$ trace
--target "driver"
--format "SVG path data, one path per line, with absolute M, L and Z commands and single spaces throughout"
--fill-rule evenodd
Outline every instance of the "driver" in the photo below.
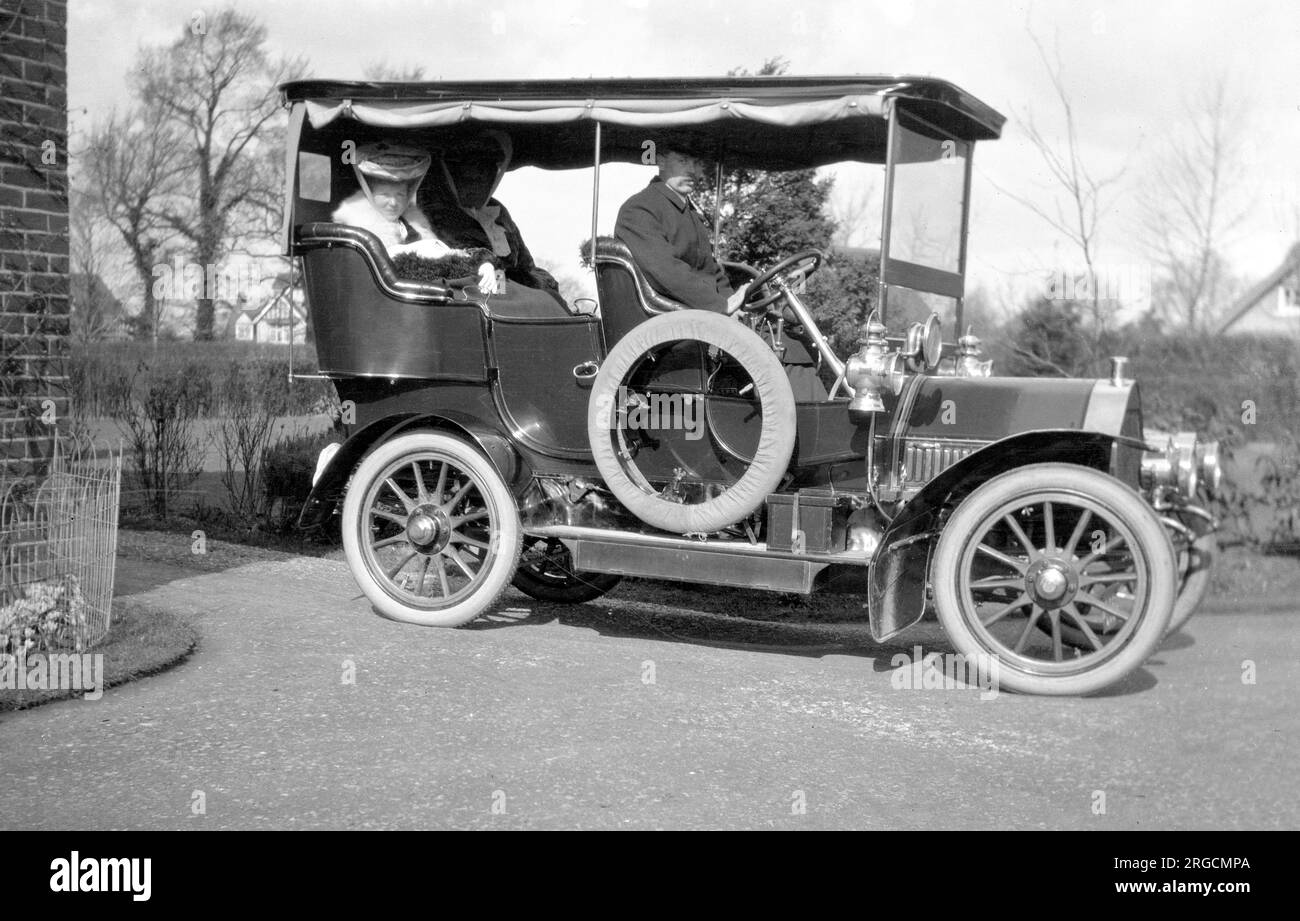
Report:
M 707 161 L 680 147 L 660 145 L 656 156 L 658 173 L 645 188 L 628 199 L 619 210 L 614 235 L 628 247 L 638 266 L 656 291 L 691 308 L 731 313 L 738 309 L 746 293 L 746 287 L 733 291 L 724 270 L 715 257 L 710 236 L 711 230 L 691 195 L 702 183 Z
M 657 158 L 658 173 L 645 188 L 628 199 L 619 210 L 614 235 L 627 246 L 634 260 L 653 288 L 662 294 L 692 308 L 734 314 L 741 306 L 750 290 L 747 284 L 734 291 L 714 252 L 708 224 L 691 194 L 702 185 L 708 161 L 673 141 L 658 145 Z M 829 395 L 816 370 L 816 363 L 805 344 L 796 337 L 800 330 L 788 329 L 782 360 L 796 400 L 823 400 Z

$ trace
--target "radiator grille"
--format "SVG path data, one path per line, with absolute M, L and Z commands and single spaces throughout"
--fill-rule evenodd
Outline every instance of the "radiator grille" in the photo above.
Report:
M 904 486 L 920 486 L 928 482 L 944 470 L 971 454 L 983 445 L 975 443 L 921 441 L 907 440 L 904 445 L 903 470 Z

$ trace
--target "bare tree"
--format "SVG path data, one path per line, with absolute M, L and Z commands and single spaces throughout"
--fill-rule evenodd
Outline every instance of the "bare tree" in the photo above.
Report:
M 837 183 L 837 187 L 831 196 L 828 210 L 836 228 L 831 242 L 838 247 L 849 247 L 855 239 L 860 239 L 865 229 L 868 238 L 872 227 L 879 231 L 881 202 L 878 197 L 878 186 L 869 179 L 860 183 Z
M 1032 29 L 1027 29 L 1044 67 L 1060 110 L 1062 134 L 1051 135 L 1042 129 L 1032 113 L 1021 114 L 1027 137 L 1040 155 L 1054 183 L 1063 195 L 1053 196 L 1050 206 L 998 186 L 1000 190 L 1025 206 L 1063 236 L 1078 252 L 1084 264 L 1089 282 L 1088 313 L 1092 328 L 1089 338 L 1093 347 L 1104 335 L 1109 318 L 1101 297 L 1096 272 L 1101 220 L 1108 210 L 1126 167 L 1101 177 L 1087 165 L 1082 154 L 1074 105 L 1066 88 L 1058 34 L 1055 38 L 1051 56 Z
M 114 288 L 120 287 L 122 262 L 120 239 L 103 214 L 97 197 L 78 187 L 74 179 L 70 200 L 70 298 L 71 332 L 74 341 L 84 345 L 100 341 L 118 329 L 123 319 L 123 305 L 114 293 Z
M 1213 310 L 1221 307 L 1232 281 L 1223 250 L 1246 215 L 1247 205 L 1242 196 L 1245 174 L 1242 158 L 1246 112 L 1244 101 L 1234 94 L 1224 73 L 1219 74 L 1199 93 L 1185 101 L 1182 108 L 1184 131 L 1174 134 L 1138 195 L 1143 232 L 1161 274 L 1159 306 L 1168 317 L 1192 329 L 1203 329 Z
M 266 48 L 266 29 L 254 18 L 228 8 L 209 18 L 199 18 L 169 47 L 143 50 L 133 76 L 143 105 L 161 114 L 173 126 L 184 147 L 186 173 L 183 191 L 170 197 L 161 210 L 163 221 L 189 243 L 195 262 L 204 268 L 205 284 L 198 299 L 194 337 L 199 341 L 213 338 L 215 293 L 207 288 L 208 269 L 251 237 L 265 236 L 275 224 L 282 188 L 276 180 L 278 151 L 271 129 L 280 113 L 277 85 L 306 71 L 303 59 L 271 61 Z
M 114 113 L 92 129 L 79 161 L 78 183 L 84 183 L 84 194 L 97 204 L 97 211 L 120 236 L 142 292 L 142 308 L 136 319 L 136 335 L 156 341 L 163 301 L 154 294 L 154 267 L 167 258 L 167 227 L 160 213 L 164 201 L 174 194 L 182 165 L 171 128 L 157 111 L 142 107 L 122 115 Z M 84 224 L 95 219 L 87 214 L 76 217 L 82 233 L 88 232 Z
M 425 79 L 425 68 L 421 65 L 396 65 L 386 61 L 379 60 L 371 63 L 364 70 L 364 79 L 377 82 L 406 82 L 419 81 Z
M 1276 230 L 1286 236 L 1288 253 L 1294 252 L 1295 248 L 1300 246 L 1300 182 L 1293 177 L 1289 178 L 1271 189 L 1273 219 Z M 1295 282 L 1300 284 L 1300 278 L 1296 278 Z

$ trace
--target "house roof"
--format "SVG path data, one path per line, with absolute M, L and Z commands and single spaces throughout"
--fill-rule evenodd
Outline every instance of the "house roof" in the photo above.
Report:
M 1255 307 L 1273 290 L 1283 283 L 1294 273 L 1300 272 L 1300 243 L 1296 243 L 1276 269 L 1247 291 L 1233 303 L 1217 326 L 1215 332 L 1223 333 Z
M 303 305 L 297 302 L 292 296 L 293 288 L 281 288 L 278 293 L 259 309 L 255 311 L 248 311 L 252 316 L 252 322 L 256 324 L 262 322 L 268 313 L 282 303 L 288 303 L 296 319 L 304 323 L 306 319 L 306 313 Z

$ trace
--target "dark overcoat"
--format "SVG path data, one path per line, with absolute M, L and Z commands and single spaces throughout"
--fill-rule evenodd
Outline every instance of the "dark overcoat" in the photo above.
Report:
M 428 218 L 439 239 L 456 249 L 492 249 L 492 244 L 483 228 L 475 217 L 463 209 L 447 194 L 438 190 L 421 188 L 419 206 Z M 523 240 L 521 232 L 504 205 L 493 198 L 488 203 L 500 208 L 498 222 L 505 231 L 510 250 L 509 254 L 496 257 L 508 279 L 517 283 L 544 290 L 559 299 L 559 285 L 551 274 L 537 265 Z
M 725 313 L 728 298 L 733 292 L 725 270 L 717 261 L 711 243 L 711 229 L 700 214 L 656 176 L 645 188 L 628 199 L 619 210 L 614 235 L 627 246 L 640 269 L 655 290 L 692 308 Z M 815 363 L 801 328 L 788 330 L 783 359 L 796 400 L 825 399 L 826 391 L 814 368 Z
M 628 247 L 642 272 L 656 291 L 691 308 L 725 312 L 727 299 L 733 293 L 725 271 L 718 263 L 713 252 L 710 229 L 700 215 L 656 176 L 646 188 L 629 198 L 619 210 L 614 235 Z

